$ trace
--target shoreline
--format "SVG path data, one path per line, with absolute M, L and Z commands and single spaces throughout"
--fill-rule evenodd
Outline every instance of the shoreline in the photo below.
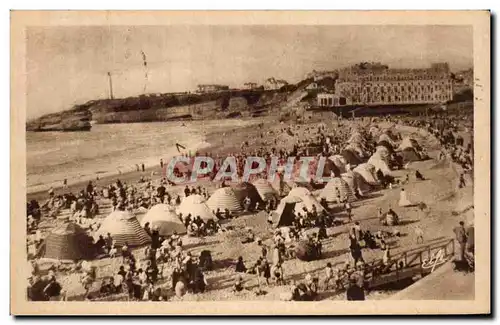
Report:
M 90 176 L 72 182 L 68 181 L 68 184 L 65 190 L 61 181 L 59 186 L 52 186 L 56 195 L 62 192 L 67 193 L 71 192 L 76 195 L 81 190 L 85 188 L 90 180 L 94 186 L 101 187 L 114 183 L 118 178 L 123 182 L 129 183 L 138 181 L 141 177 L 150 178 L 154 172 L 153 181 L 161 178 L 162 172 L 159 162 L 160 157 L 158 157 L 158 163 L 151 165 L 145 165 L 145 171 L 130 170 L 120 173 L 115 171 L 107 172 L 101 176 L 97 172 Z M 201 139 L 196 145 L 186 148 L 184 151 L 193 153 L 198 152 L 211 152 L 220 155 L 240 148 L 236 146 L 227 147 L 224 138 L 229 133 L 237 130 L 242 131 L 246 136 L 248 131 L 255 129 L 255 125 L 264 121 L 256 118 L 253 124 L 241 126 L 233 125 L 220 126 L 221 128 L 208 131 L 201 135 Z M 30 191 L 27 187 L 26 194 L 27 202 L 34 200 L 42 202 L 48 198 L 48 191 L 52 184 L 50 183 L 32 186 L 36 188 Z M 168 156 L 163 158 L 166 165 L 174 156 Z M 99 176 L 99 180 L 96 180 L 96 176 Z

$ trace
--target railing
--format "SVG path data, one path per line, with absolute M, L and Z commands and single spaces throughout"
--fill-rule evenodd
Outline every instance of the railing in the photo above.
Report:
M 369 287 L 375 287 L 386 284 L 394 283 L 417 276 L 425 276 L 446 262 L 455 252 L 455 244 L 454 239 L 445 239 L 445 240 L 408 250 L 395 255 L 385 266 L 381 260 L 377 260 L 367 265 L 367 269 L 371 271 L 372 275 L 368 281 Z M 373 272 L 378 269 L 382 272 Z

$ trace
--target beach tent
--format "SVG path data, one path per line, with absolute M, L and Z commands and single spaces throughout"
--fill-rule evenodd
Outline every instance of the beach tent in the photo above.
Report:
M 372 136 L 373 137 L 379 134 L 380 133 L 380 129 L 376 126 L 372 126 L 371 128 L 370 126 L 369 132 Z
M 332 178 L 321 192 L 320 195 L 321 198 L 325 198 L 327 202 L 337 202 L 337 193 L 336 189 L 338 189 L 340 193 L 341 200 L 347 199 L 348 202 L 352 202 L 356 200 L 353 191 L 349 187 L 347 183 L 340 177 L 335 177 L 337 178 Z
M 240 202 L 237 197 L 233 188 L 229 187 L 224 187 L 216 190 L 210 197 L 206 202 L 206 205 L 213 211 L 219 209 L 224 212 L 226 208 L 231 212 L 240 212 L 243 210 Z
M 360 192 L 361 194 L 365 194 L 369 192 L 373 189 L 371 185 L 367 182 L 364 179 L 360 174 L 356 173 L 353 170 L 354 182 L 354 183 L 357 188 Z
M 268 180 L 261 178 L 254 181 L 253 185 L 255 188 L 261 199 L 265 201 L 274 198 L 274 199 L 278 199 L 279 197 L 278 192 L 272 185 Z M 276 174 L 275 179 L 276 181 L 277 179 L 278 189 L 279 191 L 279 178 Z
M 414 148 L 418 150 L 422 149 L 416 140 L 409 137 L 404 137 L 397 149 L 399 151 L 401 151 L 407 148 Z
M 389 163 L 390 159 L 390 153 L 388 149 L 386 147 L 382 146 L 377 146 L 374 155 L 378 155 L 383 160 L 387 163 Z
M 358 165 L 362 163 L 361 159 L 357 155 L 356 153 L 350 150 L 343 150 L 341 154 L 343 156 L 347 163 L 348 163 L 351 165 Z
M 394 148 L 395 144 L 393 140 L 391 138 L 387 133 L 384 133 L 379 136 L 377 143 L 379 143 L 383 141 L 385 141 Z
M 301 201 L 296 203 L 294 210 L 295 214 L 298 214 L 300 211 L 303 215 L 304 213 L 304 208 L 308 211 L 312 211 L 314 206 L 318 213 L 322 212 L 324 209 L 322 205 L 317 201 L 315 197 L 310 194 L 305 196 L 301 197 Z
M 301 199 L 296 197 L 287 196 L 281 200 L 276 210 L 270 213 L 273 221 L 273 225 L 279 227 L 288 226 L 292 225 L 295 218 L 295 207 L 297 203 L 301 202 Z
M 109 232 L 114 241 L 117 246 L 123 246 L 126 242 L 131 247 L 144 245 L 151 242 L 151 238 L 141 226 L 136 217 L 130 211 L 125 211 L 115 210 L 104 219 L 94 238 L 98 238 L 99 235 L 106 237 Z
M 386 161 L 384 161 L 380 155 L 375 154 L 368 160 L 368 164 L 370 164 L 374 166 L 375 167 L 375 171 L 380 170 L 385 175 L 390 175 L 391 173 L 391 171 Z
M 365 150 L 363 149 L 359 143 L 349 143 L 345 148 L 345 150 L 350 150 L 354 152 L 358 157 L 363 158 L 367 156 L 367 154 Z
M 345 172 L 346 170 L 345 168 L 347 163 L 346 159 L 341 155 L 332 155 L 334 156 L 330 156 L 328 159 L 333 162 L 338 169 L 339 170 L 339 174 L 335 176 L 341 175 L 340 174 Z
M 61 225 L 54 229 L 45 239 L 45 247 L 42 256 L 44 258 L 58 260 L 66 260 L 70 261 L 86 259 L 90 259 L 94 257 L 95 250 L 92 244 L 92 238 L 86 234 L 86 232 L 78 225 L 72 222 L 68 222 Z
M 376 174 L 376 170 L 374 166 L 370 164 L 366 163 L 359 165 L 353 170 L 354 174 L 358 174 L 367 184 L 374 186 L 379 184 L 377 180 Z
M 289 197 L 296 197 L 301 199 L 306 196 L 312 195 L 310 190 L 304 187 L 298 186 L 296 186 L 292 188 L 288 194 Z
M 183 199 L 177 210 L 177 214 L 182 214 L 183 218 L 191 214 L 192 218 L 199 216 L 202 220 L 206 221 L 215 219 L 215 215 L 213 214 L 211 209 L 207 206 L 206 202 L 203 196 L 199 195 L 191 195 Z
M 263 201 L 259 193 L 254 185 L 250 183 L 246 182 L 242 182 L 237 184 L 233 186 L 232 187 L 237 198 L 242 205 L 247 195 L 251 200 L 250 210 L 254 208 L 256 203 L 259 202 L 259 204 L 263 203 Z
M 382 146 L 386 148 L 389 152 L 390 153 L 394 152 L 394 148 L 388 141 L 384 140 L 377 142 L 377 146 Z
M 414 148 L 410 147 L 408 147 L 401 151 L 399 154 L 402 158 L 404 163 L 412 162 L 421 160 L 421 158 Z
M 351 134 L 350 138 L 346 141 L 349 143 L 365 143 L 365 138 L 358 132 Z
M 187 232 L 186 228 L 182 222 L 175 213 L 172 207 L 166 204 L 157 204 L 152 207 L 145 215 L 142 219 L 140 223 L 143 228 L 146 223 L 149 223 L 151 228 L 158 227 L 160 236 L 171 236 L 175 232 L 178 234 L 183 234 Z

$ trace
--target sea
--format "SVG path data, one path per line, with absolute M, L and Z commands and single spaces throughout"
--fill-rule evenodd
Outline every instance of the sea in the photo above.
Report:
M 248 120 L 235 120 L 181 121 L 145 123 L 110 124 L 94 124 L 90 132 L 27 132 L 26 136 L 27 152 L 27 194 L 47 189 L 52 186 L 61 187 L 65 178 L 70 184 L 118 174 L 136 170 L 138 165 L 144 164 L 146 168 L 159 164 L 160 158 L 165 162 L 179 153 L 176 147 L 177 142 L 186 148 L 183 153 L 194 152 L 211 145 L 205 141 L 207 133 L 227 127 L 242 127 L 256 122 Z

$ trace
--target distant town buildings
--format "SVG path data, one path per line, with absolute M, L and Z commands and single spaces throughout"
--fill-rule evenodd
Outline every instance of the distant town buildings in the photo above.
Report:
M 205 84 L 201 85 L 198 85 L 197 88 L 196 92 L 199 93 L 212 93 L 216 92 L 225 91 L 229 90 L 229 87 L 225 85 L 209 84 Z
M 336 99 L 340 105 L 398 105 L 440 103 L 453 99 L 453 83 L 447 62 L 432 64 L 430 68 L 422 69 L 391 69 L 386 65 L 378 63 L 362 63 L 351 67 L 340 70 L 335 85 L 335 97 L 330 94 L 318 94 L 317 100 L 318 106 L 335 106 Z
M 243 88 L 249 90 L 253 90 L 259 88 L 258 84 L 253 82 L 246 82 L 245 84 L 244 82 Z
M 276 79 L 272 77 L 266 80 L 264 84 L 264 89 L 267 90 L 277 90 L 283 87 L 284 86 L 288 85 L 288 82 L 284 80 L 280 79 Z

